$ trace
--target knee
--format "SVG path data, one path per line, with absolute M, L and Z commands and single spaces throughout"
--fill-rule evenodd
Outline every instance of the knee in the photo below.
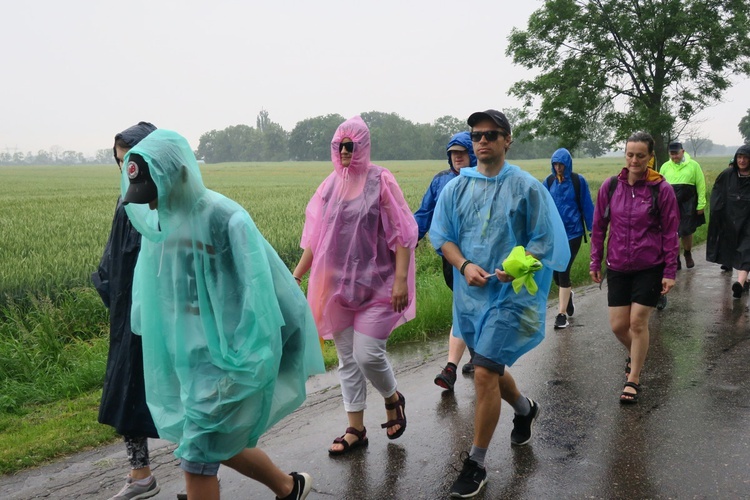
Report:
M 486 390 L 499 389 L 500 378 L 499 374 L 491 371 L 484 367 L 475 365 L 474 379 L 474 383 L 477 390 Z

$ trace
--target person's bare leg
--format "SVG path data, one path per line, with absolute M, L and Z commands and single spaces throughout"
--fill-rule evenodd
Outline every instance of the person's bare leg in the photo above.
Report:
M 290 475 L 279 469 L 263 451 L 257 448 L 246 448 L 236 455 L 222 463 L 242 474 L 263 484 L 273 491 L 276 496 L 282 498 L 288 496 L 292 491 L 294 487 L 294 479 Z M 197 498 L 202 499 L 209 497 L 199 496 L 192 497 L 188 488 L 188 498 Z M 216 491 L 218 496 L 218 482 L 216 482 Z M 217 479 L 214 475 L 213 480 Z
M 522 396 L 516 385 L 515 381 L 511 375 L 506 369 L 499 380 L 500 392 L 502 399 L 506 401 L 508 404 L 513 405 Z
M 693 240 L 693 235 L 691 234 L 692 235 L 688 235 L 680 237 L 682 243 L 683 251 L 687 252 L 691 252 L 692 248 Z
M 630 353 L 632 340 L 630 330 L 631 310 L 631 306 L 619 306 L 617 307 L 609 307 L 609 319 L 611 328 L 616 337 Z
M 146 466 L 141 468 L 131 469 L 130 476 L 134 481 L 149 478 L 152 474 L 150 466 Z
M 448 362 L 458 366 L 459 363 L 466 349 L 466 345 L 462 338 L 453 335 L 453 328 L 451 328 L 449 340 Z
M 219 500 L 220 496 L 217 476 L 208 476 L 186 472 L 185 473 L 186 488 L 188 499 L 215 500 Z
M 479 448 L 488 448 L 498 422 L 500 416 L 501 402 L 501 378 L 499 374 L 481 366 L 475 366 L 475 373 L 474 378 L 476 397 L 474 425 L 474 434 L 473 445 Z M 512 377 L 508 380 L 512 381 Z
M 352 427 L 360 431 L 364 430 L 364 411 L 360 411 L 356 412 L 347 412 L 348 423 L 348 427 Z M 350 445 L 357 441 L 358 437 L 352 434 L 345 434 L 344 438 Z M 344 445 L 340 443 L 333 443 L 330 448 L 333 451 L 343 451 Z
M 744 286 L 748 278 L 748 271 L 746 271 L 738 270 L 738 276 L 737 280 L 740 284 Z
M 571 287 L 561 287 L 557 290 L 559 290 L 559 314 L 566 314 L 567 307 L 571 294 Z
M 631 346 L 630 350 L 631 364 L 631 371 L 628 377 L 628 382 L 639 384 L 641 371 L 645 363 L 646 356 L 649 348 L 649 336 L 648 321 L 653 308 L 639 304 L 633 303 L 631 307 L 630 324 L 630 330 Z M 625 387 L 623 392 L 635 394 L 636 390 L 630 387 Z

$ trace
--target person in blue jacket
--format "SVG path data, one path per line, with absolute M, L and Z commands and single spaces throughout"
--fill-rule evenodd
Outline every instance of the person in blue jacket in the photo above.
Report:
M 565 271 L 553 273 L 553 278 L 559 289 L 559 311 L 554 324 L 554 329 L 562 329 L 569 326 L 567 316 L 573 316 L 575 309 L 570 278 L 571 268 L 586 232 L 591 230 L 593 222 L 594 206 L 586 179 L 581 175 L 573 173 L 573 165 L 571 153 L 563 147 L 554 152 L 551 158 L 551 165 L 552 173 L 544 184 L 550 192 L 564 225 L 568 240 L 571 255 L 570 260 Z
M 465 167 L 475 167 L 477 162 L 469 132 L 465 131 L 454 134 L 449 141 L 446 147 L 449 168 L 441 171 L 435 175 L 423 197 L 421 205 L 414 215 L 418 225 L 418 236 L 420 240 L 426 235 L 430 228 L 436 204 L 440 193 L 447 183 L 457 177 L 461 169 Z M 457 366 L 464 353 L 466 345 L 462 338 L 452 335 L 452 329 L 449 339 L 448 363 L 434 379 L 435 384 L 449 391 L 453 390 L 456 379 Z M 443 273 L 446 284 L 453 291 L 453 267 L 442 254 L 441 250 L 437 248 L 437 253 L 441 256 Z M 474 369 L 470 360 L 462 369 L 463 373 L 472 373 Z

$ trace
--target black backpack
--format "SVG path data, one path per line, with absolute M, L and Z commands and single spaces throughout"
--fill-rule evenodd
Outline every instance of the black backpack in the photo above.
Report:
M 581 219 L 582 225 L 584 229 L 584 235 L 583 233 L 584 242 L 588 241 L 586 236 L 587 230 L 584 216 L 583 211 L 581 193 L 581 184 L 579 175 L 575 172 L 571 172 L 571 180 L 574 187 L 575 197 L 577 205 Z M 551 173 L 546 179 L 546 185 L 549 191 L 554 181 L 555 176 Z
M 660 211 L 658 204 L 659 190 L 659 184 L 654 185 L 650 185 L 651 197 L 651 207 L 647 213 L 659 219 Z M 604 214 L 605 219 L 610 219 L 610 202 L 619 182 L 617 176 L 612 176 L 609 180 L 607 205 Z

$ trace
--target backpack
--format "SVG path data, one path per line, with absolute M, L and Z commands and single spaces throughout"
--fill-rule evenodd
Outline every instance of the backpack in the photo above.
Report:
M 571 172 L 571 180 L 574 187 L 575 197 L 581 220 L 584 231 L 583 238 L 584 238 L 584 242 L 588 242 L 586 235 L 587 231 L 584 214 L 583 213 L 581 193 L 581 187 L 580 178 L 578 174 L 574 172 Z M 549 191 L 554 181 L 555 176 L 551 173 L 546 179 L 546 185 Z
M 650 185 L 651 197 L 651 207 L 648 214 L 658 218 L 660 214 L 660 210 L 658 205 L 659 185 L 655 184 L 656 185 Z M 607 205 L 604 214 L 604 219 L 609 219 L 610 215 L 610 202 L 619 182 L 618 181 L 617 176 L 612 176 L 609 180 Z

